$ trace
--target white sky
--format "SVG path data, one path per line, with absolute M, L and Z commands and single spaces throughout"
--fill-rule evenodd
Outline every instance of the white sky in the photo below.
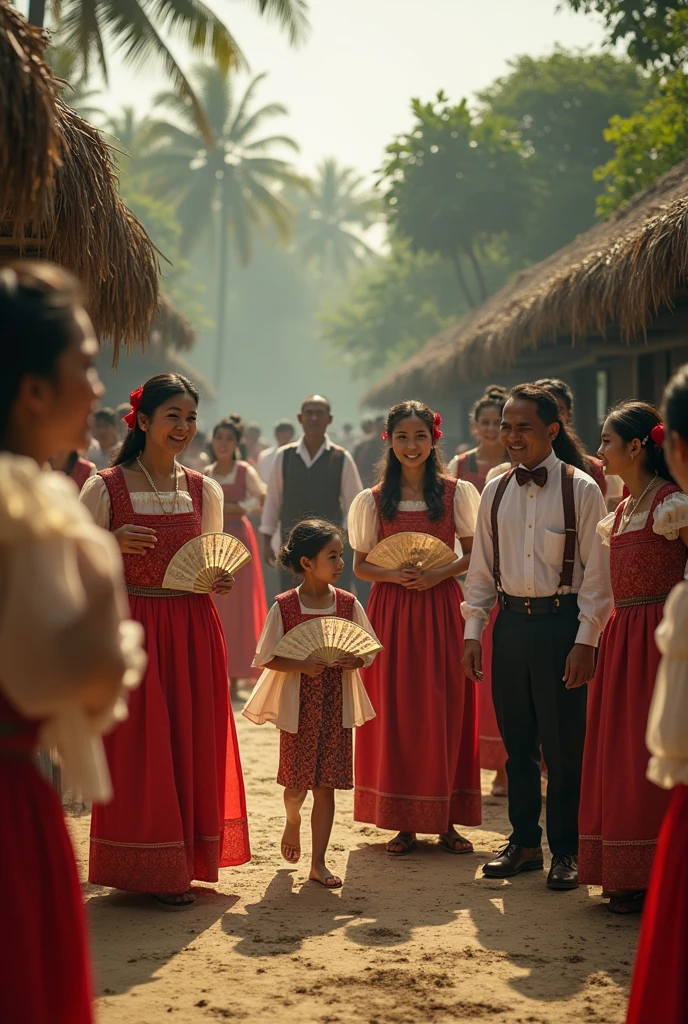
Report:
M 330 155 L 368 175 L 379 166 L 386 143 L 410 125 L 409 100 L 414 95 L 428 101 L 442 87 L 454 101 L 478 91 L 506 70 L 509 59 L 523 52 L 534 56 L 548 53 L 556 43 L 569 47 L 599 47 L 602 41 L 601 23 L 592 16 L 556 11 L 560 0 L 311 0 L 311 32 L 307 42 L 295 50 L 277 26 L 263 20 L 247 0 L 206 0 L 230 28 L 244 50 L 254 73 L 270 72 L 259 97 L 264 101 L 281 100 L 291 113 L 282 126 L 302 145 L 301 167 L 309 173 L 323 157 Z M 144 115 L 152 96 L 166 84 L 156 67 L 142 71 L 125 68 L 114 58 L 111 67 L 111 88 L 102 105 L 113 111 L 131 104 Z M 175 52 L 185 68 L 195 61 L 182 44 L 176 44 Z

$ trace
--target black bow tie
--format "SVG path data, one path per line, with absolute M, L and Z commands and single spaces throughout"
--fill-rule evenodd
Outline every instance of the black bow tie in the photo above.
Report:
M 522 466 L 518 466 L 516 470 L 516 479 L 519 486 L 531 483 L 535 483 L 539 487 L 544 487 L 548 478 L 548 472 L 546 467 L 541 466 L 531 471 Z

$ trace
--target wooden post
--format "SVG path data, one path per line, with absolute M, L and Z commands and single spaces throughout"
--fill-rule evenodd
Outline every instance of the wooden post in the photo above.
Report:
M 29 6 L 28 19 L 30 24 L 40 27 L 44 27 L 45 17 L 46 0 L 30 0 Z

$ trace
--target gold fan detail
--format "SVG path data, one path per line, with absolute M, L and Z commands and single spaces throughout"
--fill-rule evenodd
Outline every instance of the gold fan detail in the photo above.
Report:
M 310 657 L 320 657 L 329 665 L 333 665 L 343 653 L 350 654 L 360 657 L 382 650 L 381 646 L 369 632 L 355 622 L 339 617 L 330 616 L 308 620 L 288 631 L 280 641 L 274 651 L 274 655 L 302 661 Z
M 217 578 L 228 573 L 234 574 L 252 558 L 251 554 L 242 542 L 232 535 L 218 532 L 203 534 L 190 540 L 179 549 L 168 564 L 163 581 L 163 588 L 188 591 L 199 594 L 211 593 L 213 584 Z
M 428 534 L 415 532 L 402 532 L 390 536 L 379 542 L 365 558 L 368 562 L 386 569 L 418 568 L 424 571 L 443 567 L 458 559 L 456 553 L 438 538 Z

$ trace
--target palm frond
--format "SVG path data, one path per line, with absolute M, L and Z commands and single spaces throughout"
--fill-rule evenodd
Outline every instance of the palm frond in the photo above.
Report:
M 309 7 L 307 0 L 254 0 L 254 4 L 258 7 L 260 13 L 269 19 L 278 21 L 282 27 L 288 31 L 291 44 L 302 42 L 305 38 L 309 27 L 308 15 Z
M 277 135 L 265 137 L 248 144 L 244 144 L 242 148 L 247 152 L 260 152 L 271 147 L 278 146 L 283 146 L 291 149 L 296 152 L 300 152 L 300 148 L 297 142 L 289 136 Z

